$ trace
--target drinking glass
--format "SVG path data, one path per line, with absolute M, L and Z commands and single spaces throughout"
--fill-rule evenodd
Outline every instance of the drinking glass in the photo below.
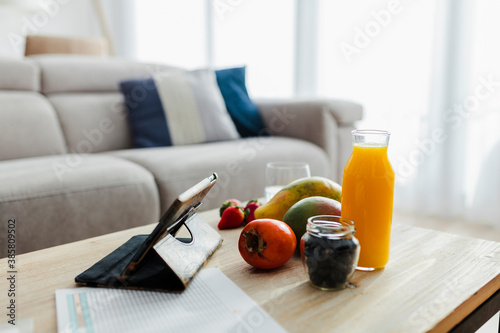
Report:
M 295 180 L 311 176 L 309 164 L 304 162 L 271 162 L 266 164 L 265 200 L 267 202 L 278 192 L 285 186 Z

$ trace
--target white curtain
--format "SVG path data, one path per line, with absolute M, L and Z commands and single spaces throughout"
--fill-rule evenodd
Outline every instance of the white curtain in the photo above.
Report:
M 102 10 L 103 15 L 102 20 L 104 21 L 99 20 L 99 24 L 102 36 L 106 34 L 106 28 L 109 33 L 110 42 L 114 51 L 115 55 L 123 58 L 134 59 L 136 58 L 136 19 L 135 0 L 92 0 L 94 12 L 96 18 L 100 18 L 100 10 Z
M 484 96 L 477 108 L 471 111 L 469 116 L 465 122 L 466 132 L 466 152 L 463 159 L 466 166 L 467 174 L 465 188 L 466 196 L 464 205 L 467 209 L 466 214 L 467 219 L 473 221 L 485 221 L 500 227 L 500 41 L 498 37 L 498 31 L 500 31 L 500 2 L 495 0 L 473 1 L 474 6 L 473 11 L 474 22 L 473 27 L 474 38 L 470 46 L 472 51 L 470 55 L 471 63 L 470 69 L 471 79 L 468 83 L 469 90 L 478 85 L 483 85 L 488 91 Z M 484 80 L 493 82 L 484 85 Z
M 459 1 L 448 0 L 438 2 L 436 13 L 436 32 L 433 52 L 435 61 L 432 70 L 429 110 L 422 114 L 419 137 L 412 149 L 406 152 L 406 167 L 416 169 L 415 176 L 399 185 L 398 189 L 401 196 L 397 198 L 397 207 L 421 214 L 455 218 L 459 220 L 500 226 L 500 61 L 499 44 L 494 42 L 500 25 L 495 17 L 500 13 L 500 6 L 494 1 Z M 486 64 L 485 57 L 491 57 L 494 53 L 497 59 Z M 404 167 L 398 166 L 404 171 Z
M 198 0 L 185 4 L 180 1 L 135 0 L 135 11 L 138 59 L 148 61 L 161 61 L 189 68 L 214 65 L 220 67 L 248 64 L 249 87 L 254 96 L 290 97 L 294 92 L 294 87 L 306 71 L 307 59 L 311 64 L 307 79 L 317 80 L 313 87 L 316 96 L 354 100 L 364 105 L 366 115 L 357 127 L 386 129 L 392 132 L 389 152 L 390 158 L 397 175 L 395 209 L 409 211 L 416 214 L 448 217 L 500 226 L 500 38 L 500 2 L 496 0 L 470 1 L 466 0 L 410 1 L 367 0 L 352 2 L 336 0 L 318 0 L 229 2 L 231 6 L 213 7 L 217 2 Z M 302 57 L 296 41 L 307 40 L 307 31 L 317 32 L 316 39 L 306 57 Z M 317 14 L 317 21 L 310 20 L 310 15 L 300 15 L 304 11 Z M 312 29 L 297 29 L 305 24 L 316 24 Z
M 320 0 L 319 18 L 318 93 L 323 96 L 349 99 L 363 103 L 366 115 L 357 127 L 387 129 L 392 132 L 389 153 L 396 175 L 395 209 L 419 214 L 454 218 L 457 222 L 465 220 L 500 226 L 500 41 L 497 36 L 500 29 L 500 2 L 493 0 L 470 1 L 466 0 L 449 0 L 410 2 L 401 1 L 398 6 L 390 8 L 390 2 L 379 0 L 350 3 L 336 1 Z

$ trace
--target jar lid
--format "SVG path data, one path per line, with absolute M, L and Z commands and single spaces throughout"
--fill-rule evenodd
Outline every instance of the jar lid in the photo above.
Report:
M 318 237 L 333 238 L 339 238 L 347 236 L 352 236 L 355 232 L 355 225 L 353 221 L 349 219 L 340 216 L 332 215 L 318 215 L 309 218 L 306 229 L 307 229 L 307 232 Z

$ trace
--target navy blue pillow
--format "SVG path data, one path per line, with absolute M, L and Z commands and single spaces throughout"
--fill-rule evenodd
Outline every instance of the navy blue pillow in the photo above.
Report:
M 120 89 L 125 97 L 125 103 L 128 109 L 129 124 L 131 129 L 133 144 L 134 148 L 171 146 L 172 144 L 166 118 L 159 95 L 152 77 L 147 79 L 124 81 L 120 83 Z
M 248 94 L 245 83 L 245 67 L 239 67 L 220 70 L 215 71 L 218 85 L 223 97 L 228 111 L 239 133 L 243 137 L 248 137 L 262 135 L 264 134 L 264 124 L 260 115 L 257 107 L 251 100 Z

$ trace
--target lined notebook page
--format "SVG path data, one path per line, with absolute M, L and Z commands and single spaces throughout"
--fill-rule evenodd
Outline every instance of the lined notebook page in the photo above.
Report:
M 286 332 L 283 328 L 217 268 L 211 268 L 200 271 L 183 293 L 169 293 L 118 289 L 96 288 L 80 288 L 56 290 L 57 319 L 59 332 L 93 332 L 97 333 L 104 332 Z

